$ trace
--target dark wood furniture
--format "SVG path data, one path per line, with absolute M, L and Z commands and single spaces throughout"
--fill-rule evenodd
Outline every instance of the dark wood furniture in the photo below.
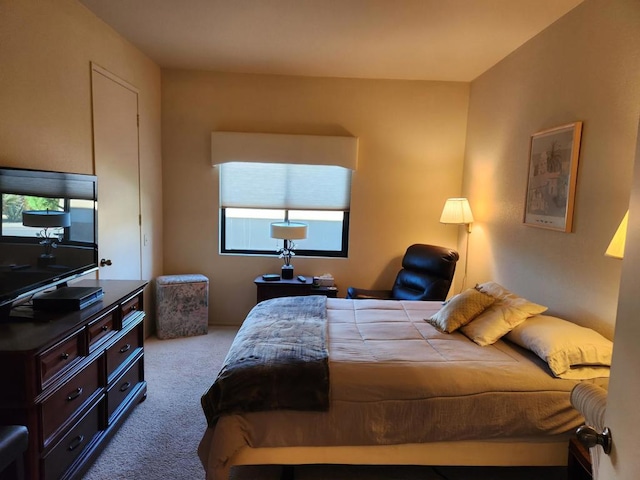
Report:
M 569 442 L 568 465 L 568 480 L 592 480 L 592 466 L 589 451 L 574 437 L 572 437 Z
M 143 293 L 146 281 L 86 280 L 76 284 L 83 286 L 102 286 L 105 296 L 96 303 L 78 311 L 60 313 L 28 310 L 25 316 L 0 325 L 0 425 L 22 424 L 27 427 L 30 436 L 25 459 L 25 477 L 31 480 L 78 479 L 83 474 L 135 406 L 146 397 L 143 362 L 144 320 Z M 18 316 L 25 307 L 17 307 L 13 313 Z
M 260 274 L 254 281 L 257 287 L 257 302 L 273 298 L 289 296 L 324 295 L 336 299 L 338 291 L 336 287 L 313 287 L 313 277 L 304 275 L 306 282 L 301 282 L 295 277 L 292 279 L 282 279 L 275 281 L 265 281 Z

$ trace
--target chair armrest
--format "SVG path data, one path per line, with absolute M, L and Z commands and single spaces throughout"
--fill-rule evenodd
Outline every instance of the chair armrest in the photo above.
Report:
M 349 287 L 347 290 L 347 294 L 346 298 L 351 299 L 392 299 L 392 290 L 374 290 L 364 289 L 353 287 Z
M 0 426 L 0 472 L 2 471 L 10 465 L 23 462 L 22 457 L 28 446 L 28 432 L 26 426 Z

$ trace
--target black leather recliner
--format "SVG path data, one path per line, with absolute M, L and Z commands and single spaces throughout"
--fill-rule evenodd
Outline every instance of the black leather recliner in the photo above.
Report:
M 24 478 L 24 455 L 28 447 L 28 431 L 26 426 L 9 425 L 11 426 L 0 426 L 0 479 L 20 480 Z
M 458 252 L 450 248 L 421 244 L 413 244 L 407 250 L 402 261 L 402 269 L 398 274 L 391 290 L 369 290 L 352 287 L 348 288 L 346 298 L 355 299 L 372 299 L 417 300 L 428 300 L 441 301 L 445 300 L 451 286 L 459 256 Z

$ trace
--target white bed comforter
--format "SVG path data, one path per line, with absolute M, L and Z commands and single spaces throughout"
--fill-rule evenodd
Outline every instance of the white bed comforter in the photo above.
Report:
M 214 429 L 207 429 L 198 451 L 210 479 L 225 477 L 228 460 L 243 446 L 259 447 L 399 444 L 444 441 L 521 438 L 560 434 L 573 430 L 582 423 L 582 416 L 570 405 L 570 391 L 577 382 L 553 377 L 543 361 L 531 353 L 505 341 L 481 348 L 461 333 L 442 334 L 423 320 L 442 307 L 440 302 L 327 299 L 330 372 L 330 411 L 324 412 L 272 411 L 223 416 Z

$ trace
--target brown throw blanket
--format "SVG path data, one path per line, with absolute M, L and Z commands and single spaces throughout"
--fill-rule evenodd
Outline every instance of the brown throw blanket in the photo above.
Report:
M 329 375 L 327 337 L 326 296 L 303 296 L 278 298 L 264 301 L 255 306 L 248 315 L 234 340 L 217 379 L 201 400 L 202 405 L 209 427 L 213 427 L 220 416 L 231 413 L 282 409 L 297 410 L 327 410 L 329 405 Z

